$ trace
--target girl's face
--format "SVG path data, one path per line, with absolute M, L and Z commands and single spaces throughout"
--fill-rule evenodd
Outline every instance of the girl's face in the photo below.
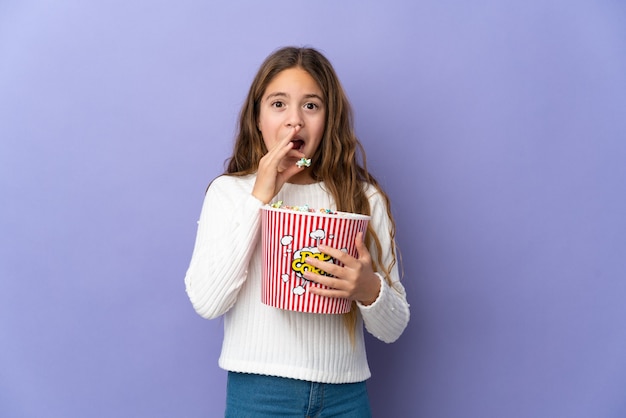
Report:
M 293 138 L 294 147 L 309 158 L 314 154 L 318 147 L 324 134 L 326 110 L 322 95 L 322 91 L 314 79 L 304 70 L 300 68 L 291 68 L 279 72 L 268 85 L 261 99 L 258 126 L 268 151 L 281 139 L 292 132 L 292 128 L 299 125 L 300 129 Z

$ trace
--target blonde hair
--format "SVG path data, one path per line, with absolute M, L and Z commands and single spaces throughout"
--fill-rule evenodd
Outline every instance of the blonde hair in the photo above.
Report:
M 292 68 L 300 68 L 306 71 L 318 84 L 322 92 L 326 110 L 325 130 L 320 146 L 311 158 L 312 163 L 309 169 L 314 180 L 325 182 L 326 187 L 336 202 L 337 210 L 370 215 L 371 210 L 364 186 L 370 184 L 376 188 L 385 201 L 389 218 L 391 222 L 391 243 L 395 240 L 395 223 L 391 214 L 389 198 L 377 181 L 367 170 L 365 152 L 354 131 L 352 110 L 349 101 L 331 64 L 321 53 L 312 48 L 285 47 L 275 51 L 263 62 L 252 83 L 246 100 L 240 112 L 238 129 L 233 154 L 227 161 L 227 168 L 225 174 L 236 176 L 248 175 L 257 171 L 259 160 L 268 152 L 257 126 L 261 99 L 269 83 L 282 71 Z M 374 270 L 382 273 L 386 281 L 391 284 L 390 273 L 396 262 L 396 251 L 392 244 L 392 262 L 388 265 L 384 265 L 380 240 L 372 227 L 368 226 L 365 238 L 366 246 L 377 255 L 372 259 Z M 354 340 L 357 310 L 354 305 L 350 312 L 344 316 L 352 341 Z

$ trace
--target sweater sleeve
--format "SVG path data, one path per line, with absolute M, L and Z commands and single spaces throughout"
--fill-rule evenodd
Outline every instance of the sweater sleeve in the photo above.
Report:
M 214 180 L 207 191 L 198 223 L 197 235 L 189 267 L 185 277 L 186 292 L 196 312 L 204 318 L 211 319 L 224 314 L 235 304 L 239 291 L 246 280 L 248 265 L 254 249 L 259 239 L 260 229 L 260 217 L 259 210 L 263 203 L 251 195 L 251 184 L 244 179 L 222 176 Z
M 390 273 L 391 285 L 385 280 L 383 274 L 377 273 L 381 281 L 381 288 L 378 298 L 371 304 L 366 306 L 357 302 L 367 330 L 374 336 L 384 342 L 391 343 L 398 339 L 408 324 L 410 313 L 404 287 L 400 282 L 398 267 L 396 262 Z M 390 234 L 391 224 L 384 201 L 378 192 L 374 192 L 370 198 L 372 226 L 379 238 L 382 250 L 382 260 L 385 265 L 389 265 L 393 257 L 391 249 L 395 246 Z M 373 251 L 371 256 L 375 259 L 376 255 Z

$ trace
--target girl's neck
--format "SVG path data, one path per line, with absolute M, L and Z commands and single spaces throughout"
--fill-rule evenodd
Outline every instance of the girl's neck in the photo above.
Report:
M 305 170 L 291 177 L 287 182 L 291 184 L 304 185 L 313 184 L 318 183 L 318 181 L 312 178 L 308 171 Z

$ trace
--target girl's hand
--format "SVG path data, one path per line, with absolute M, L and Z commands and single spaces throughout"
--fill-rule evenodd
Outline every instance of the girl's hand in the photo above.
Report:
M 294 162 L 305 155 L 294 149 L 291 141 L 301 128 L 297 126 L 291 128 L 288 134 L 282 139 L 276 143 L 274 147 L 267 152 L 260 160 L 255 183 L 252 193 L 256 198 L 267 204 L 272 200 L 280 190 L 286 181 L 295 174 L 303 170 L 303 167 L 298 167 Z
M 319 250 L 343 264 L 342 267 L 331 262 L 323 261 L 308 257 L 305 262 L 334 276 L 332 277 L 316 274 L 308 271 L 303 274 L 306 279 L 329 287 L 331 289 L 324 289 L 312 286 L 308 289 L 311 293 L 323 296 L 355 300 L 364 305 L 369 305 L 377 299 L 380 291 L 380 280 L 373 270 L 370 254 L 363 241 L 363 232 L 357 234 L 355 241 L 358 259 L 340 250 L 322 245 L 318 246 Z

